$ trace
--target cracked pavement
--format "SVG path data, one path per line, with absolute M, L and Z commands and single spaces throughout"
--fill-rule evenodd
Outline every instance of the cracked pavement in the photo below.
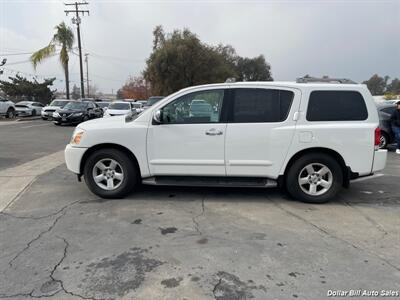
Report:
M 9 299 L 45 298 L 50 299 L 282 299 L 326 299 L 328 290 L 370 289 L 383 290 L 400 290 L 400 158 L 389 152 L 389 161 L 384 176 L 373 180 L 353 183 L 350 189 L 343 191 L 333 202 L 322 205 L 312 205 L 292 201 L 279 189 L 199 188 L 161 187 L 144 186 L 124 200 L 106 200 L 97 198 L 62 165 L 36 177 L 33 183 L 10 205 L 0 215 L 0 298 Z

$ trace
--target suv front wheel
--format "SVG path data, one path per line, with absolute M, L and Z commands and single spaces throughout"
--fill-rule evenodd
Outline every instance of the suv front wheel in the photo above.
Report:
M 15 117 L 15 110 L 13 108 L 9 108 L 6 113 L 6 118 L 7 118 L 11 119 Z
M 121 151 L 116 149 L 101 149 L 90 155 L 86 161 L 84 167 L 84 178 L 87 185 L 93 193 L 103 198 L 122 198 L 132 191 L 136 187 L 138 180 L 138 172 L 128 155 Z
M 290 168 L 287 174 L 286 181 L 286 186 L 287 190 L 292 197 L 301 201 L 311 203 L 323 203 L 332 199 L 341 190 L 343 182 L 343 174 L 342 169 L 336 159 L 329 155 L 321 153 L 311 153 L 303 156 L 296 160 Z

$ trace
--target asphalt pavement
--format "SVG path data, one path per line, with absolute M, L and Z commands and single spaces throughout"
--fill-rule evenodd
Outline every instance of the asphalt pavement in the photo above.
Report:
M 66 144 L 68 143 L 74 128 L 73 126 L 65 126 L 61 127 L 55 125 L 50 121 L 35 120 L 29 121 L 12 121 L 2 120 L 0 123 L 0 170 L 21 164 L 50 154 L 57 151 L 64 149 Z
M 7 136 L 6 131 L 16 138 L 23 136 L 31 139 L 30 149 L 15 149 L 3 154 L 4 144 L 0 145 L 1 157 L 15 157 L 13 165 L 1 162 L 0 169 L 16 176 L 28 170 L 31 182 L 20 191 L 0 214 L 0 298 L 15 299 L 45 298 L 53 299 L 325 299 L 334 291 L 400 291 L 400 157 L 390 152 L 388 164 L 381 177 L 354 183 L 330 203 L 322 205 L 305 204 L 290 200 L 285 193 L 278 189 L 143 187 L 125 199 L 105 200 L 95 196 L 66 169 L 59 151 L 68 140 L 73 128 L 42 125 L 35 122 L 38 126 L 27 128 L 0 127 L 1 137 Z M 10 144 L 23 148 L 21 142 L 8 137 Z M 51 161 L 49 168 L 42 167 L 42 161 Z M 39 145 L 44 132 L 47 140 L 44 145 Z M 368 299 L 368 297 L 350 297 L 354 299 Z

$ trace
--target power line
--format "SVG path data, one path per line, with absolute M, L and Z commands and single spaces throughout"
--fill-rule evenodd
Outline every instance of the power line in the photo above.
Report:
M 27 63 L 31 63 L 31 60 L 29 59 L 27 60 L 19 61 L 8 63 L 7 62 L 7 66 L 21 64 Z M 51 55 L 49 55 L 49 57 L 53 57 L 59 54 L 61 52 L 57 52 Z
M 77 25 L 77 33 L 78 41 L 79 55 L 80 67 L 81 87 L 81 97 L 83 98 L 85 97 L 84 88 L 83 68 L 82 57 L 81 37 L 80 32 L 80 26 L 81 20 L 80 15 L 81 13 L 83 17 L 84 16 L 86 12 L 89 16 L 89 10 L 81 10 L 80 11 L 79 6 L 84 5 L 88 5 L 88 2 L 77 2 L 73 3 L 67 3 L 64 5 L 69 6 L 75 6 L 75 9 L 71 10 L 64 10 L 64 11 L 68 17 L 69 12 L 70 13 L 75 13 L 75 17 L 72 18 L 72 22 Z
M 26 55 L 32 54 L 35 52 L 23 52 L 19 53 L 4 53 L 0 54 L 0 56 L 11 56 Z
M 18 70 L 7 68 L 3 68 L 4 71 L 10 75 L 15 75 L 22 74 L 26 76 L 28 76 L 32 78 L 41 78 L 43 79 L 56 78 L 56 81 L 62 82 L 66 81 L 62 79 L 57 79 L 58 75 L 52 75 L 34 74 L 25 72 Z M 76 82 L 77 81 L 71 80 L 69 81 L 74 82 Z

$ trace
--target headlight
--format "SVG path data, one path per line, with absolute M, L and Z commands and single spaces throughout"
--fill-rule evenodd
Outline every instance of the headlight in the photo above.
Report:
M 57 112 L 53 112 L 52 116 L 55 117 L 60 117 L 59 113 Z
M 81 129 L 76 129 L 73 134 L 71 139 L 70 144 L 79 145 L 80 142 L 83 136 L 85 131 Z
M 84 113 L 75 113 L 72 115 L 76 116 L 80 116 Z

